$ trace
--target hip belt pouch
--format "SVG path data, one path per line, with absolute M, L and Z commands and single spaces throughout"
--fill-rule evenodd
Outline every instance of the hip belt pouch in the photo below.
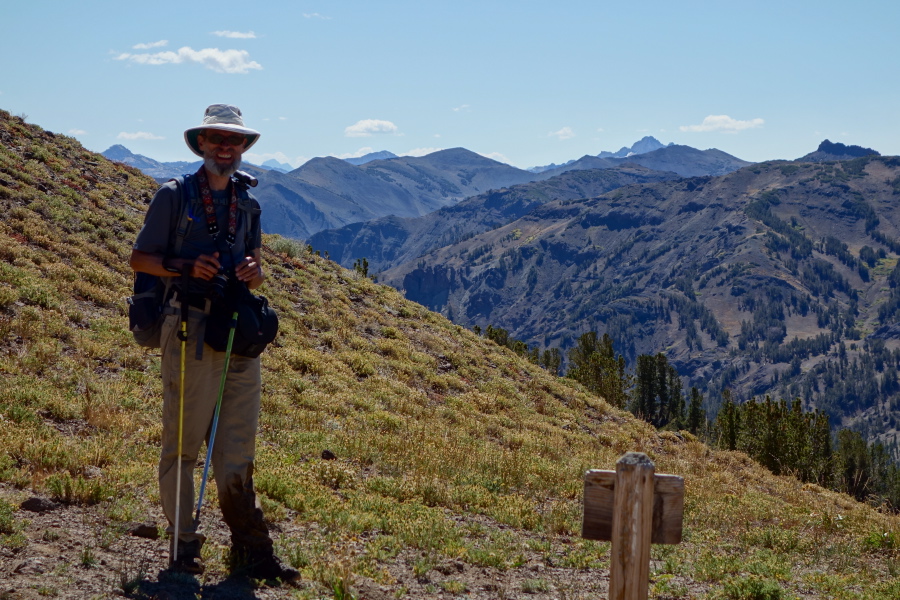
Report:
M 213 350 L 223 352 L 227 350 L 229 332 L 233 324 L 232 317 L 236 311 L 237 317 L 232 348 L 232 354 L 250 358 L 257 358 L 276 336 L 278 329 L 278 318 L 276 312 L 269 305 L 265 297 L 252 294 L 244 285 L 242 290 L 231 293 L 228 297 L 212 304 L 205 329 L 204 340 Z

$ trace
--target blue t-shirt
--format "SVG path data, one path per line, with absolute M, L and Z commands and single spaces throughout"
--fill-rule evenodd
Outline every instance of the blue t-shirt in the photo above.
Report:
M 203 254 L 210 255 L 219 251 L 219 261 L 228 276 L 233 275 L 234 267 L 255 250 L 261 247 L 260 206 L 254 198 L 238 199 L 236 242 L 230 249 L 226 241 L 229 215 L 228 207 L 231 195 L 230 189 L 220 191 L 212 190 L 212 196 L 219 230 L 216 237 L 211 236 L 208 229 L 206 216 L 202 201 L 199 197 L 192 201 L 189 210 L 190 221 L 177 258 L 193 259 Z M 135 250 L 164 256 L 169 253 L 181 214 L 181 202 L 177 185 L 173 180 L 163 185 L 156 193 L 146 213 L 144 224 L 133 246 Z M 205 293 L 207 282 L 196 280 L 191 284 L 192 292 Z

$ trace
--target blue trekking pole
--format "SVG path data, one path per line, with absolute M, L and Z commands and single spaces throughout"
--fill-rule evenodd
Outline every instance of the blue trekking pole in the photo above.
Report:
M 215 439 L 220 412 L 230 360 L 234 336 L 237 323 L 238 313 L 236 310 L 232 316 L 226 349 L 226 354 L 225 363 L 222 375 L 208 443 L 205 463 L 200 486 L 199 495 L 194 522 L 195 531 L 199 526 L 201 507 L 202 507 L 208 475 Z

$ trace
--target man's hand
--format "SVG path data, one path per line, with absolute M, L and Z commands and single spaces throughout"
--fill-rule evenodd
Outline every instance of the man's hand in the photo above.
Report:
M 221 265 L 218 259 L 220 253 L 216 252 L 211 255 L 201 255 L 196 258 L 193 263 L 190 274 L 193 277 L 204 280 L 209 280 L 219 272 Z
M 262 271 L 261 265 L 257 256 L 246 256 L 243 261 L 236 266 L 235 271 L 235 275 L 237 279 L 247 284 L 248 288 L 253 289 L 259 286 L 262 282 L 264 278 Z

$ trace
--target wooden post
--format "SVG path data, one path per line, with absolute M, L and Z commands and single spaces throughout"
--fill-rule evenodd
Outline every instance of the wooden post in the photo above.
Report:
M 648 595 L 650 551 L 652 527 L 655 466 L 644 453 L 628 453 L 616 462 L 615 509 L 612 532 L 612 557 L 610 575 L 610 600 L 645 600 Z
M 657 475 L 652 461 L 644 453 L 627 453 L 616 462 L 616 471 L 588 471 L 585 476 L 584 520 L 582 538 L 612 541 L 609 596 L 610 600 L 644 600 L 648 597 L 650 554 L 651 543 L 680 544 L 682 531 L 684 482 L 681 477 L 670 475 Z

